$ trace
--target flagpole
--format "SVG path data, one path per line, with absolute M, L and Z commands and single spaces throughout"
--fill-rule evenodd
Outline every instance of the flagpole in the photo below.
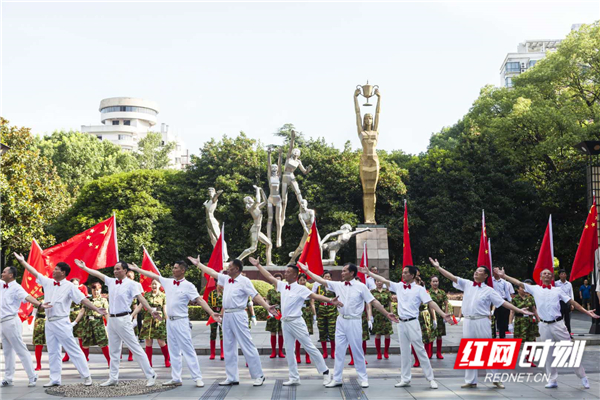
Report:
M 116 214 L 114 210 L 113 211 L 113 215 L 114 223 L 113 227 L 114 231 L 115 241 L 114 239 L 115 245 L 115 251 L 117 260 L 119 260 L 118 244 L 117 235 L 117 229 Z

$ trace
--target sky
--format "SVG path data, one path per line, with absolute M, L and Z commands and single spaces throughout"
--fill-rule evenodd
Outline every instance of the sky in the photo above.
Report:
M 156 101 L 160 106 L 159 123 L 165 123 L 182 138 L 193 155 L 208 139 L 236 135 L 241 131 L 266 144 L 281 144 L 282 139 L 272 135 L 284 124 L 291 123 L 307 137 L 321 137 L 341 149 L 349 139 L 353 148 L 360 148 L 355 121 L 353 93 L 357 85 L 368 82 L 380 86 L 381 106 L 378 149 L 401 150 L 413 154 L 425 151 L 431 134 L 457 122 L 468 111 L 484 85 L 500 85 L 500 66 L 508 52 L 516 52 L 518 43 L 528 39 L 563 39 L 574 23 L 590 23 L 600 19 L 600 8 L 597 1 L 552 2 L 548 1 L 352 3 L 149 3 L 83 3 L 2 3 L 1 115 L 13 125 L 30 127 L 35 134 L 47 134 L 57 130 L 79 130 L 82 125 L 100 125 L 99 102 L 108 97 L 136 97 Z

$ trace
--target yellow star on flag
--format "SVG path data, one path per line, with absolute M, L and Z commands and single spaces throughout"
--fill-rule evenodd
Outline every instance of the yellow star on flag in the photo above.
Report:
M 105 224 L 104 229 L 101 233 L 101 234 L 105 235 L 108 231 L 108 226 L 106 225 Z
M 90 232 L 93 233 L 95 232 L 95 229 L 91 229 Z
M 92 237 L 89 235 L 87 235 L 86 238 L 88 240 Z
M 91 241 L 89 244 L 89 247 L 92 247 L 93 245 L 93 244 Z
M 588 227 L 587 223 L 585 226 L 585 229 L 589 228 Z

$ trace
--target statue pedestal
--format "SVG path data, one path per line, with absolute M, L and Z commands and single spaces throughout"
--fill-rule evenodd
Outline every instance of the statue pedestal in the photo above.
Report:
M 364 228 L 369 228 L 372 230 L 356 235 L 356 264 L 359 266 L 363 253 L 365 241 L 367 246 L 368 261 L 369 267 L 376 266 L 378 269 L 378 274 L 387 278 L 389 278 L 389 267 L 390 265 L 387 228 L 383 225 L 374 225 L 362 224 L 357 226 L 357 229 Z

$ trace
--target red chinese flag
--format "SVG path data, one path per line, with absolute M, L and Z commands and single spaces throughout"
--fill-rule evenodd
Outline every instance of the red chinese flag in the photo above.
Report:
M 572 281 L 580 277 L 586 276 L 593 271 L 595 264 L 595 254 L 598 249 L 598 229 L 597 222 L 598 216 L 595 198 L 593 204 L 589 212 L 580 240 L 573 264 L 569 281 Z
M 312 225 L 306 242 L 299 258 L 298 262 L 308 265 L 309 270 L 317 275 L 321 276 L 323 272 L 322 256 L 318 231 L 315 220 Z
M 208 326 L 216 322 L 211 315 L 210 317 L 209 315 L 209 318 L 206 324 L 206 326 Z
M 218 272 L 222 272 L 224 261 L 223 249 L 224 250 L 223 244 L 224 236 L 224 225 L 223 225 L 218 239 L 216 243 L 208 263 L 208 267 Z M 207 274 L 203 274 L 207 282 L 203 296 L 203 300 L 207 301 L 209 295 L 212 291 L 216 289 L 216 283 L 213 277 Z
M 489 273 L 487 281 L 485 282 L 488 286 L 493 287 L 493 284 L 491 268 L 491 258 L 489 246 L 486 229 L 485 218 L 484 212 L 482 209 L 482 226 L 481 230 L 479 251 L 478 256 L 477 267 L 484 267 L 488 269 Z
M 160 276 L 161 275 L 159 271 L 146 249 L 143 246 L 143 258 L 142 262 L 141 269 L 147 271 L 152 272 Z M 140 274 L 140 283 L 144 291 L 144 292 L 148 292 L 152 290 L 151 287 L 152 279 L 149 278 L 142 274 Z
M 51 276 L 51 270 L 47 269 L 43 261 L 41 248 L 35 239 L 33 239 L 27 261 L 35 269 L 44 276 Z M 21 285 L 25 290 L 29 294 L 33 297 L 36 298 L 43 294 L 42 287 L 36 282 L 36 278 L 25 269 L 22 280 Z M 22 321 L 25 321 L 33 311 L 33 305 L 28 302 L 22 303 L 18 313 Z M 31 324 L 32 318 L 29 318 L 29 324 Z
M 363 267 L 368 268 L 368 262 L 367 245 L 366 240 L 363 245 L 363 253 L 361 258 L 360 267 Z M 361 282 L 366 284 L 366 278 L 364 273 L 360 272 L 358 272 L 357 276 L 358 276 L 361 281 Z
M 407 207 L 407 203 L 405 199 L 404 203 L 405 207 L 404 208 L 403 236 L 403 267 L 408 266 L 414 266 L 413 261 L 411 247 L 410 242 L 408 220 Z
M 538 285 L 542 284 L 540 274 L 544 269 L 548 269 L 554 273 L 554 263 L 553 244 L 552 225 L 551 214 L 549 220 L 535 266 L 533 273 L 533 278 Z M 554 279 L 552 279 L 552 285 L 554 285 Z
M 74 260 L 79 259 L 85 262 L 86 266 L 96 270 L 110 267 L 118 262 L 118 251 L 116 231 L 116 218 L 114 215 L 108 219 L 75 236 L 64 242 L 43 251 L 43 256 L 46 267 L 53 269 L 56 264 L 60 262 L 67 262 L 71 267 L 71 271 L 67 279 L 79 278 L 81 283 L 85 283 L 89 275 L 75 265 Z

